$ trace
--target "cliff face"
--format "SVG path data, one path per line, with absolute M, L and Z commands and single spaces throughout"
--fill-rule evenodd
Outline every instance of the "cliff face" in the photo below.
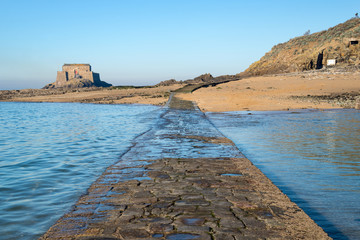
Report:
M 258 61 L 250 65 L 250 66 L 244 73 L 248 75 L 258 75 L 278 73 L 303 71 L 313 69 L 320 69 L 327 65 L 329 59 L 335 59 L 337 65 L 360 65 L 360 18 L 354 18 L 343 23 L 324 31 L 312 34 L 294 38 L 285 43 L 282 43 L 275 46 Z

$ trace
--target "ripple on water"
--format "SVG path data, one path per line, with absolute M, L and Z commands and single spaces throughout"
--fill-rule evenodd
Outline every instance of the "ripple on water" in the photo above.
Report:
M 68 103 L 0 103 L 0 150 L 1 154 L 0 165 L 0 238 L 9 239 L 36 239 L 45 231 L 66 211 L 73 205 L 80 195 L 84 193 L 90 184 L 110 165 L 118 161 L 119 156 L 131 146 L 131 140 L 150 128 L 159 113 L 159 107 L 140 105 L 104 105 Z
M 252 112 L 252 116 L 242 112 L 222 113 L 209 113 L 208 116 L 220 131 L 233 141 L 244 154 L 259 168 L 286 194 L 295 202 L 331 236 L 335 239 L 358 239 L 360 235 L 360 224 L 358 220 L 360 205 L 360 154 L 359 150 L 360 138 L 360 111 L 352 110 L 341 110 L 309 111 L 301 110 L 294 114 L 287 112 Z

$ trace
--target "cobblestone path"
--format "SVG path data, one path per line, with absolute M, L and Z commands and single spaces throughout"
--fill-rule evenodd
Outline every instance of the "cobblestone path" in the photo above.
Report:
M 175 240 L 198 239 L 234 240 L 243 239 L 330 239 L 296 204 L 290 201 L 278 188 L 242 155 L 233 143 L 222 135 L 192 103 L 183 101 L 173 97 L 169 108 L 165 108 L 158 112 L 159 118 L 158 122 L 152 129 L 135 139 L 133 147 L 120 158 L 119 162 L 109 167 L 78 201 L 71 210 L 43 235 L 40 239 L 164 239 Z

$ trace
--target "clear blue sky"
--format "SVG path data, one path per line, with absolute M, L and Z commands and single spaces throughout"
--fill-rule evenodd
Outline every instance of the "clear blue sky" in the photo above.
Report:
M 208 72 L 214 76 L 239 73 L 261 57 L 274 45 L 300 35 L 309 29 L 313 32 L 321 31 L 350 19 L 356 12 L 360 12 L 360 5 L 358 0 L 341 1 L 337 0 L 272 1 L 260 0 L 255 1 L 207 0 L 112 0 L 93 1 L 89 0 L 0 0 L 0 89 L 40 88 L 56 79 L 56 74 L 64 63 L 90 63 L 94 71 L 100 73 L 101 79 L 115 85 L 150 85 L 166 79 L 186 80 Z

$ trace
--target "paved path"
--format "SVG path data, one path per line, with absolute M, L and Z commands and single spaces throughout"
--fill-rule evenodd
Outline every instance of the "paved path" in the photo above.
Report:
M 181 101 L 174 95 L 169 107 L 157 112 L 159 121 L 152 129 L 135 139 L 133 147 L 121 157 L 120 161 L 107 169 L 97 181 L 88 189 L 88 193 L 80 198 L 72 210 L 63 216 L 41 239 L 173 239 L 217 239 L 221 240 L 254 239 L 330 239 L 297 205 L 289 200 L 279 189 L 242 155 L 230 140 L 225 138 L 191 102 Z

